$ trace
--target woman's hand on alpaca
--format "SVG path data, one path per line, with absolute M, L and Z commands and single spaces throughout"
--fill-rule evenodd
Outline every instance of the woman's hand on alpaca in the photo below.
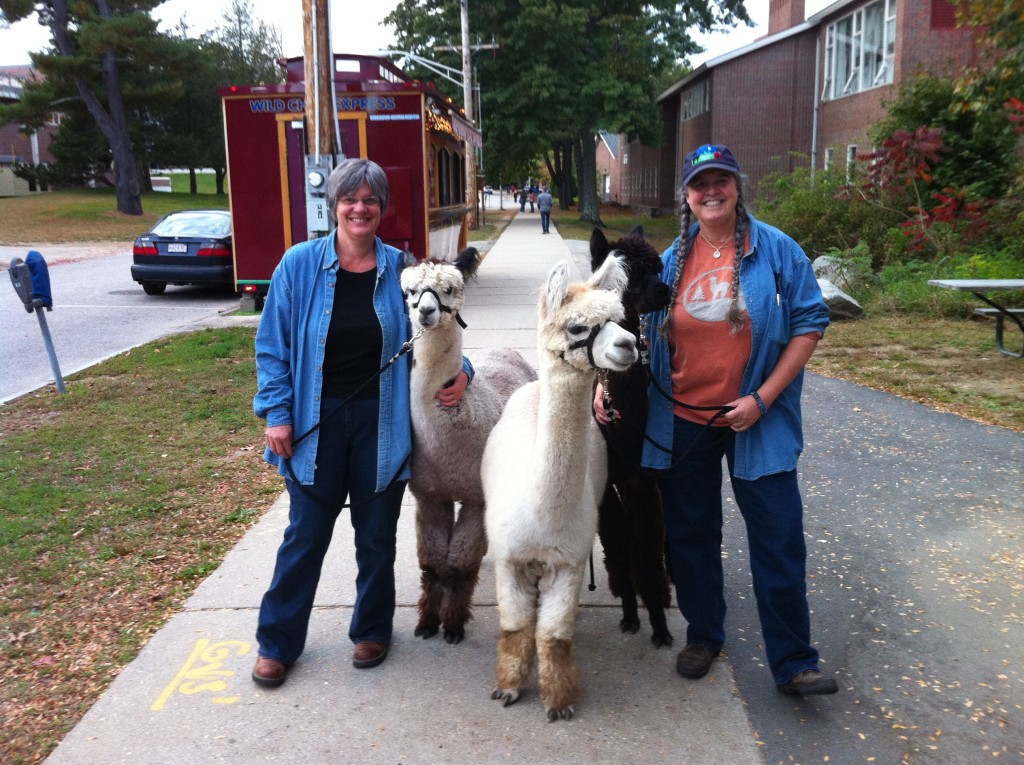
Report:
M 607 425 L 611 422 L 613 418 L 617 418 L 620 414 L 613 408 L 611 409 L 610 416 L 604 405 L 604 390 L 601 383 L 597 383 L 595 387 L 595 394 L 593 404 L 593 409 L 595 420 L 601 425 Z
M 266 442 L 268 446 L 273 453 L 286 459 L 291 459 L 293 452 L 292 445 L 293 427 L 290 423 L 286 425 L 272 426 L 267 427 L 265 433 Z
M 464 371 L 460 371 L 451 384 L 439 390 L 435 397 L 439 404 L 446 407 L 454 407 L 458 406 L 469 383 L 469 375 Z

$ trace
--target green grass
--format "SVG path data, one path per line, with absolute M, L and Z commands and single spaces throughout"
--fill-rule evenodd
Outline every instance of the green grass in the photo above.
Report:
M 143 216 L 132 216 L 118 213 L 116 209 L 116 197 L 112 189 L 79 189 L 43 193 L 0 200 L 0 244 L 52 242 L 107 241 L 130 241 L 153 225 L 159 217 L 174 210 L 205 208 L 229 209 L 227 195 L 153 192 L 142 196 Z
M 197 187 L 197 194 L 202 195 L 216 195 L 216 179 L 214 173 L 196 173 Z M 166 176 L 170 178 L 171 182 L 172 193 L 190 194 L 190 177 L 188 173 L 167 173 Z M 225 180 L 225 193 L 229 190 Z
M 643 226 L 646 238 L 660 251 L 665 250 L 678 235 L 679 223 L 673 216 L 653 217 L 638 215 L 627 208 L 607 206 L 601 208 L 600 215 L 603 224 L 602 229 L 609 240 L 617 239 L 626 235 L 637 225 Z M 552 220 L 562 238 L 589 241 L 594 227 L 591 223 L 581 221 L 578 210 L 574 209 L 564 211 L 556 206 L 552 211 Z
M 117 356 L 69 378 L 67 395 L 44 390 L 0 406 L 0 631 L 0 709 L 5 709 L 5 729 L 14 732 L 4 752 L 5 762 L 33 762 L 42 759 L 116 674 L 118 667 L 131 660 L 152 632 L 220 562 L 226 552 L 282 491 L 280 479 L 261 461 L 263 424 L 251 411 L 255 382 L 252 328 L 204 330 L 161 340 Z

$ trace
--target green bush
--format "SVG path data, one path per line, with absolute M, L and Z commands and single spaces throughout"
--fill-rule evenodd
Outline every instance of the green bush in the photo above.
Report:
M 766 222 L 783 230 L 799 243 L 811 259 L 834 250 L 844 251 L 859 246 L 867 247 L 875 270 L 890 258 L 891 242 L 898 242 L 889 232 L 902 220 L 897 213 L 872 204 L 850 187 L 843 173 L 833 169 L 812 171 L 806 166 L 784 174 L 777 174 L 766 177 L 759 186 L 757 215 Z

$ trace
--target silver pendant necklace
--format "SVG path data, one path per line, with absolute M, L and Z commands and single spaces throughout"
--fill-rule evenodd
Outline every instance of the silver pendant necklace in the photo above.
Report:
M 721 259 L 721 248 L 730 242 L 732 238 L 727 238 L 717 245 L 712 242 L 704 236 L 703 232 L 698 232 L 703 240 L 714 249 L 713 258 L 717 259 Z

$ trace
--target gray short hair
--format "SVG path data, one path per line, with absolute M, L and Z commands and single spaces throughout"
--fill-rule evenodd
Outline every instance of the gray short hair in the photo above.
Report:
M 354 195 L 364 183 L 369 186 L 372 195 L 378 197 L 382 216 L 386 212 L 389 202 L 389 184 L 384 170 L 376 163 L 367 159 L 353 158 L 342 160 L 329 176 L 327 187 L 327 196 L 328 208 L 332 222 L 334 220 L 337 201 L 341 197 Z

